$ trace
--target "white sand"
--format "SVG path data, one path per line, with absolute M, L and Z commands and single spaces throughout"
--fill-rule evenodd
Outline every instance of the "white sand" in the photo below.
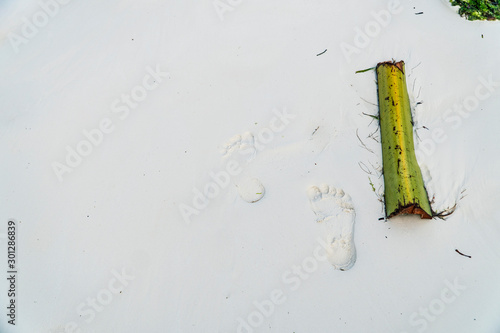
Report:
M 107 0 L 72 1 L 52 7 L 52 18 L 43 12 L 37 1 L 7 0 L 0 4 L 0 59 L 1 211 L 3 245 L 9 219 L 17 221 L 16 327 L 7 324 L 7 279 L 0 283 L 4 310 L 0 332 L 495 332 L 500 331 L 500 213 L 499 141 L 500 109 L 500 22 L 469 22 L 459 17 L 446 1 L 390 3 L 358 0 L 349 2 L 220 0 L 218 13 L 212 1 Z M 368 136 L 378 128 L 376 122 L 362 113 L 377 114 L 375 72 L 353 73 L 391 59 L 406 61 L 408 87 L 415 110 L 418 155 L 435 211 L 459 205 L 447 221 L 402 217 L 382 222 L 383 208 L 368 180 L 380 195 L 384 190 L 377 169 L 381 164 L 381 146 Z M 349 271 L 336 270 L 323 255 L 328 231 L 321 232 L 306 190 L 326 183 L 350 194 L 355 212 L 354 239 L 357 260 Z M 230 138 L 248 132 L 254 136 L 252 152 L 225 158 L 219 154 Z M 242 200 L 235 185 L 247 179 L 257 179 L 264 191 L 251 180 L 243 196 L 251 201 L 262 193 L 255 204 Z M 39 26 L 31 29 L 26 24 L 35 20 Z M 370 150 L 362 148 L 355 131 Z M 210 198 L 202 198 L 206 186 Z M 455 249 L 473 257 L 461 256 Z

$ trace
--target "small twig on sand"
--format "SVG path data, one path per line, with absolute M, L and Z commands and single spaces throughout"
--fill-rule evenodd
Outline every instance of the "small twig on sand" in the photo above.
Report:
M 461 255 L 466 257 L 471 258 L 471 257 L 472 256 L 468 255 L 462 253 L 457 249 L 454 250 Z
M 316 55 L 317 56 L 319 56 L 327 52 L 327 49 L 324 50 L 324 51 Z
M 366 69 L 362 70 L 359 70 L 354 73 L 360 73 L 367 72 L 367 71 L 375 69 L 377 67 L 373 67 L 371 68 Z
M 316 133 L 320 126 L 318 126 L 313 132 L 311 135 L 312 136 Z
M 363 115 L 368 116 L 374 119 L 377 119 L 378 121 L 379 117 L 378 116 L 369 114 L 362 112 Z
M 374 136 L 377 132 L 379 129 L 379 127 L 377 127 L 377 128 L 374 132 L 369 134 L 368 137 L 369 138 L 370 138 L 377 142 L 378 143 L 380 143 Z
M 373 150 L 369 149 L 363 142 L 360 138 L 358 134 L 358 130 L 356 130 L 356 135 L 358 139 L 362 145 L 362 147 L 363 147 L 370 152 L 374 154 Z
M 361 97 L 360 98 L 367 103 L 375 106 L 378 107 L 378 105 L 368 101 Z
M 366 165 L 367 164 L 365 164 L 362 162 L 358 162 L 358 164 L 363 171 L 368 174 L 372 175 L 372 173 Z
M 382 172 L 382 168 L 379 166 L 380 167 L 376 167 L 370 162 L 369 162 L 373 169 L 381 173 Z
M 455 203 L 452 207 L 444 210 L 438 213 L 434 213 L 433 216 L 439 218 L 443 220 L 447 217 L 454 213 L 455 209 L 456 211 L 457 204 Z
M 411 71 L 412 71 L 418 67 L 421 63 L 420 61 L 416 66 L 411 69 Z

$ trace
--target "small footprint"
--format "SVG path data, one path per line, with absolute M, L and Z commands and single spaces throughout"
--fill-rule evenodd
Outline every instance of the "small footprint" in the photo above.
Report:
M 231 138 L 224 146 L 221 151 L 224 158 L 226 158 L 232 155 L 237 152 L 241 156 L 248 155 L 244 160 L 248 162 L 254 159 L 256 155 L 255 140 L 253 134 L 250 132 L 246 132 L 242 135 L 236 135 Z
M 249 176 L 245 169 L 249 162 L 250 162 L 255 158 L 257 150 L 256 150 L 254 137 L 251 132 L 246 132 L 242 135 L 235 135 L 226 143 L 221 151 L 221 153 L 225 159 L 230 159 L 236 161 L 244 170 L 242 174 L 234 177 L 233 182 L 237 190 L 240 197 L 247 202 L 252 203 L 259 201 L 265 194 L 265 189 L 260 180 Z
M 344 271 L 350 269 L 354 264 L 356 260 L 356 251 L 353 237 L 354 233 L 355 211 L 350 196 L 341 189 L 336 189 L 335 187 L 324 184 L 318 187 L 314 186 L 308 189 L 308 194 L 312 210 L 315 213 L 317 222 L 321 223 L 327 238 L 327 256 L 331 264 L 337 269 Z

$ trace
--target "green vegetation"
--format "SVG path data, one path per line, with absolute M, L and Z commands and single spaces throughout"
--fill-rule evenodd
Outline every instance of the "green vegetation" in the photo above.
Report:
M 459 14 L 469 20 L 500 20 L 500 4 L 498 0 L 449 0 L 453 6 L 460 6 Z
M 407 90 L 404 62 L 387 62 L 379 63 L 376 68 L 378 84 L 379 113 L 382 149 L 383 170 L 385 189 L 384 199 L 387 219 L 402 214 L 417 214 L 426 219 L 431 219 L 433 214 L 424 184 L 419 166 L 417 162 L 414 150 L 413 131 L 413 125 L 409 98 Z

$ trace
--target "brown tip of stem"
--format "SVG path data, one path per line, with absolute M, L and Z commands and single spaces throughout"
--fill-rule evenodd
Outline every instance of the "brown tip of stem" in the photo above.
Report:
M 389 215 L 388 218 L 391 218 L 395 216 L 402 215 L 420 215 L 421 219 L 432 219 L 432 216 L 430 215 L 421 208 L 416 204 L 411 204 L 405 207 L 401 207 Z
M 392 61 L 381 62 L 377 64 L 377 68 L 382 65 L 394 66 L 397 67 L 404 75 L 404 65 L 405 65 L 404 61 L 395 62 L 394 60 Z

